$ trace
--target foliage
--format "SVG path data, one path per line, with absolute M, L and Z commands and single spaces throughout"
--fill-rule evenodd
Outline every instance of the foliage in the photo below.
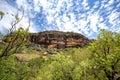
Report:
M 120 74 L 119 71 L 120 73 L 120 69 L 117 68 L 120 67 L 120 34 L 119 34 L 105 30 L 102 30 L 100 34 L 98 35 L 98 39 L 91 44 L 90 49 L 92 52 L 92 58 L 94 61 L 95 67 L 98 71 L 101 70 L 105 73 L 106 77 L 110 80 L 114 80 L 116 79 L 116 75 Z
M 71 80 L 71 72 L 73 67 L 74 69 L 74 63 L 70 57 L 71 56 L 65 56 L 62 54 L 57 54 L 50 56 L 48 59 L 47 61 L 46 59 L 47 63 L 45 63 L 43 67 L 40 69 L 39 74 L 36 79 L 39 80 Z
M 91 73 L 92 64 L 90 60 L 88 59 L 84 61 L 83 59 L 83 61 L 79 61 L 79 64 L 74 61 L 71 55 L 66 55 L 62 53 L 58 53 L 60 54 L 56 54 L 48 57 L 50 58 L 47 59 L 47 64 L 43 64 L 45 65 L 39 70 L 39 75 L 34 79 L 39 80 L 83 80 L 92 79 L 90 80 L 94 79 L 94 75 L 90 76 L 92 75 L 88 75 Z
M 3 37 L 3 35 L 0 31 L 0 43 L 2 39 Z
M 5 42 L 5 46 L 3 50 L 1 55 L 0 56 L 1 57 L 10 55 L 16 53 L 18 51 L 19 51 L 20 48 L 27 43 L 28 37 L 28 32 L 25 30 L 21 28 L 19 28 L 19 29 L 13 32 L 10 36 L 11 37 L 6 37 L 7 42 Z
M 0 15 L 4 15 L 5 13 L 2 11 L 0 11 Z
M 29 70 L 29 66 L 28 68 L 27 65 L 23 64 L 16 60 L 15 56 L 13 54 L 12 56 L 4 57 L 3 56 L 0 60 L 0 79 L 3 80 L 23 80 L 26 76 Z
M 16 15 L 12 15 L 15 17 L 15 22 L 14 20 L 11 24 L 10 34 L 4 37 L 3 40 L 5 41 L 5 45 L 4 48 L 0 49 L 0 79 L 3 80 L 119 80 L 120 76 L 120 34 L 113 32 L 105 30 L 102 30 L 98 36 L 97 40 L 93 41 L 88 48 L 75 48 L 57 49 L 59 50 L 53 49 L 43 49 L 38 52 L 39 54 L 44 52 L 48 52 L 55 53 L 57 54 L 47 55 L 46 56 L 38 55 L 36 51 L 34 54 L 29 54 L 30 52 L 33 53 L 34 48 L 28 48 L 25 46 L 28 42 L 29 37 L 28 31 L 29 27 L 25 30 L 22 28 L 17 29 L 19 30 L 15 30 L 17 24 L 22 20 L 23 16 L 23 14 L 21 18 L 20 19 L 17 13 Z M 27 58 L 28 62 L 24 63 L 25 62 L 21 62 L 17 59 L 18 57 Z M 13 55 L 11 54 L 18 53 L 19 53 L 25 49 L 26 50 L 28 50 L 27 55 L 25 53 L 24 55 L 20 54 Z M 1 11 L 0 12 L 1 20 L 5 13 Z M 54 31 L 50 33 L 47 34 L 56 33 L 55 31 Z M 67 36 L 70 34 L 68 33 L 67 32 L 65 36 Z M 2 34 L 0 32 L 0 40 L 1 38 Z M 76 36 L 78 34 L 73 34 L 73 36 Z M 62 35 L 62 31 L 61 33 L 58 35 Z
M 52 61 L 50 65 L 51 69 L 52 77 L 53 80 L 71 80 L 72 77 L 71 76 L 72 69 L 74 68 L 74 63 L 71 58 L 70 56 L 65 56 L 60 54 L 56 54 L 58 55 L 55 55 L 52 57 L 51 58 Z
M 22 15 L 23 16 L 19 17 L 18 13 L 15 15 L 13 15 L 15 19 L 16 20 L 12 21 L 11 26 L 11 28 L 10 28 L 8 33 L 10 34 L 4 37 L 3 41 L 5 41 L 5 45 L 4 48 L 0 54 L 0 58 L 2 58 L 2 57 L 10 55 L 16 53 L 18 50 L 19 52 L 19 50 L 23 45 L 23 44 L 27 43 L 28 39 L 28 31 L 30 24 L 30 22 L 28 27 L 25 31 L 23 28 L 18 28 L 20 29 L 16 30 L 16 25 L 22 20 L 24 15 L 24 11 L 22 7 Z M 4 15 L 4 12 L 0 11 L 0 14 L 1 16 Z
M 33 79 L 37 77 L 38 75 L 39 70 L 43 65 L 43 64 L 45 61 L 46 60 L 42 57 L 37 57 L 39 58 L 32 59 L 29 61 L 28 66 L 29 68 L 30 66 L 30 72 L 28 73 L 28 77 L 25 79 Z
M 2 20 L 2 19 L 5 14 L 3 11 L 0 11 L 0 17 L 1 15 L 0 20 Z

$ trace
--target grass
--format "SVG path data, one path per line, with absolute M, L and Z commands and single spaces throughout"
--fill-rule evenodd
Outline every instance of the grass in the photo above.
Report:
M 17 58 L 18 60 L 23 61 L 28 61 L 34 58 L 40 57 L 40 55 L 35 53 L 31 54 L 27 53 L 23 54 L 14 54 Z
M 57 54 L 62 53 L 65 55 L 70 55 L 75 62 L 78 62 L 83 61 L 90 58 L 90 51 L 86 48 L 72 48 L 58 49 L 45 49 L 43 48 L 40 52 L 36 52 L 32 53 L 33 52 L 28 53 L 30 52 L 24 53 L 13 54 L 17 57 L 18 60 L 25 62 L 24 61 L 28 62 L 30 60 L 41 56 L 45 58 L 47 58 L 49 56 L 51 55 L 49 55 L 43 56 L 43 53 L 49 50 L 49 51 L 53 53 L 56 52 Z M 53 55 L 55 55 L 54 53 Z

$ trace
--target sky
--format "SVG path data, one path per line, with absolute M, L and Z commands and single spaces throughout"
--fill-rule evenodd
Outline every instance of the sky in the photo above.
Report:
M 12 14 L 16 14 L 19 11 L 19 14 L 21 17 L 20 10 L 21 5 L 24 9 L 25 14 L 23 19 L 22 20 L 17 26 L 20 27 L 27 28 L 29 19 L 30 17 L 30 23 L 31 25 L 29 31 L 32 32 L 39 32 L 49 30 L 54 30 L 63 31 L 67 32 L 67 31 L 71 32 L 75 32 L 80 33 L 91 39 L 96 38 L 101 29 L 106 29 L 112 31 L 114 31 L 120 33 L 120 0 L 0 0 L 0 11 L 4 11 L 6 13 L 10 13 L 5 15 L 4 15 L 3 19 L 0 22 L 0 30 L 2 33 L 6 33 L 7 31 L 5 30 L 10 29 L 11 25 L 11 22 L 14 21 L 14 17 L 10 15 Z

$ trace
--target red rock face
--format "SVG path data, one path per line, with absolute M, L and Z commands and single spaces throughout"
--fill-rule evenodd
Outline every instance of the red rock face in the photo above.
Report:
M 30 42 L 32 42 L 36 44 L 38 44 L 44 47 L 51 48 L 60 48 L 75 47 L 82 47 L 87 45 L 92 41 L 90 40 L 84 36 L 80 34 L 71 32 L 67 32 L 53 31 L 46 31 L 44 32 L 37 33 L 31 34 L 30 35 Z

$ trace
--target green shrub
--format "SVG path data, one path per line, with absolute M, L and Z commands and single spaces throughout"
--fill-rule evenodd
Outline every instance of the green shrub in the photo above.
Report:
M 29 70 L 29 69 L 26 65 L 21 63 L 16 60 L 16 57 L 12 55 L 12 56 L 7 57 L 3 57 L 0 61 L 0 80 L 23 80 L 26 76 Z
M 35 58 L 29 61 L 28 66 L 29 68 L 30 66 L 30 72 L 28 74 L 27 79 L 35 79 L 38 75 L 39 71 L 43 65 L 43 64 L 45 61 L 46 60 L 42 57 L 37 57 L 39 58 Z
M 110 80 L 116 80 L 117 77 L 115 76 L 120 74 L 120 68 L 118 70 L 118 66 L 120 67 L 120 34 L 115 33 L 110 31 L 104 30 L 103 29 L 99 35 L 98 34 L 98 39 L 92 43 L 91 42 L 91 46 L 89 47 L 92 53 L 92 58 L 94 61 L 94 63 L 96 71 L 99 71 L 95 74 L 98 75 L 98 72 L 100 71 L 104 72 L 103 73 L 106 77 L 107 78 Z M 103 78 L 101 77 L 100 77 L 101 79 Z

